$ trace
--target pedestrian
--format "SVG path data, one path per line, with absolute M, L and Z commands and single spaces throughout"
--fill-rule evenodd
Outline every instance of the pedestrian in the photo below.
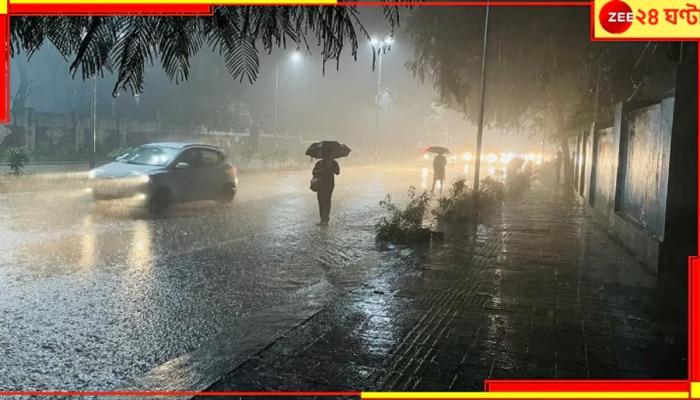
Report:
M 319 226 L 328 226 L 332 195 L 334 188 L 334 177 L 340 173 L 339 164 L 334 160 L 330 158 L 323 158 L 316 163 L 312 173 L 311 189 L 317 192 L 318 206 L 319 204 L 320 221 Z
M 562 148 L 558 149 L 554 163 L 556 179 L 556 183 L 559 184 L 560 182 L 560 178 L 563 161 L 563 154 L 561 149 Z
M 445 177 L 445 168 L 447 164 L 447 159 L 443 154 L 439 154 L 434 158 L 433 163 L 434 170 L 433 177 L 433 183 L 432 187 L 431 192 L 434 192 L 435 186 L 437 181 L 440 181 L 440 190 L 441 194 L 444 183 Z

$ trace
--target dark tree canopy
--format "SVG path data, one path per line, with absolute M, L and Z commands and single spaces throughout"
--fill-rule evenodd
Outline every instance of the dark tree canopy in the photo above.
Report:
M 159 61 L 170 79 L 178 83 L 188 78 L 191 58 L 203 47 L 210 47 L 224 56 L 228 71 L 234 78 L 255 81 L 259 70 L 259 51 L 271 52 L 274 48 L 293 46 L 310 51 L 309 40 L 315 39 L 320 48 L 324 64 L 329 60 L 339 61 L 342 52 L 349 44 L 351 54 L 356 58 L 359 36 L 369 38 L 361 23 L 356 6 L 222 6 L 215 8 L 214 15 L 209 17 L 154 17 L 134 16 L 112 17 L 11 17 L 10 36 L 11 56 L 25 51 L 30 57 L 48 41 L 54 44 L 63 56 L 72 61 L 70 69 L 73 74 L 80 70 L 84 80 L 109 70 L 115 72 L 117 79 L 114 91 L 122 89 L 135 93 L 142 91 L 147 64 Z M 386 4 L 383 11 L 392 28 L 399 25 L 399 6 Z
M 598 118 L 604 118 L 614 102 L 663 95 L 646 89 L 651 78 L 668 64 L 658 43 L 591 43 L 589 39 L 589 7 L 490 7 L 486 81 L 486 123 L 504 128 L 522 127 L 523 119 L 547 121 L 559 134 L 565 134 L 568 129 L 592 123 L 594 104 L 597 104 Z M 425 7 L 414 10 L 407 22 L 408 33 L 414 46 L 414 58 L 407 66 L 419 78 L 433 83 L 443 102 L 475 121 L 478 110 L 485 15 L 486 7 Z

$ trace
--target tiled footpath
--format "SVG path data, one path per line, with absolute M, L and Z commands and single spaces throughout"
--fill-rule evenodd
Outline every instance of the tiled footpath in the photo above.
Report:
M 484 225 L 463 228 L 459 235 L 447 235 L 445 242 L 417 255 L 413 266 L 389 272 L 333 304 L 224 377 L 210 391 L 288 390 L 326 391 L 330 390 L 375 391 L 482 391 L 484 379 L 603 379 L 686 378 L 687 310 L 680 290 L 676 299 L 660 289 L 656 279 L 587 217 L 580 202 L 564 189 L 538 185 L 521 201 L 510 203 Z

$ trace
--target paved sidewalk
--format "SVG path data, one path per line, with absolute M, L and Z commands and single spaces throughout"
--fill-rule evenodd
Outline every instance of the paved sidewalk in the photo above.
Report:
M 484 379 L 644 379 L 653 378 L 686 379 L 687 311 L 683 298 L 669 299 L 658 287 L 656 279 L 584 215 L 583 206 L 563 188 L 536 187 L 520 202 L 510 204 L 488 224 L 464 229 L 466 234 L 418 254 L 413 267 L 388 272 L 361 289 L 347 295 L 234 370 L 208 390 L 215 391 L 282 390 L 481 391 Z

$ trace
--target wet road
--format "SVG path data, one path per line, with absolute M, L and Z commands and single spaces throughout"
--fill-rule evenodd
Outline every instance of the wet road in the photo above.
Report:
M 246 345 L 259 345 L 302 318 L 306 318 L 342 291 L 355 287 L 387 268 L 386 258 L 396 256 L 376 251 L 372 227 L 378 218 L 378 202 L 388 192 L 401 199 L 409 185 L 424 187 L 431 176 L 419 166 L 361 167 L 343 169 L 336 182 L 330 228 L 317 228 L 318 213 L 315 195 L 308 190 L 309 171 L 240 175 L 239 193 L 233 205 L 225 206 L 203 203 L 175 207 L 165 219 L 145 219 L 118 205 L 93 205 L 84 191 L 74 190 L 0 195 L 0 390 L 111 390 L 124 387 L 137 378 L 180 357 L 198 353 L 200 367 L 221 352 L 243 351 Z

